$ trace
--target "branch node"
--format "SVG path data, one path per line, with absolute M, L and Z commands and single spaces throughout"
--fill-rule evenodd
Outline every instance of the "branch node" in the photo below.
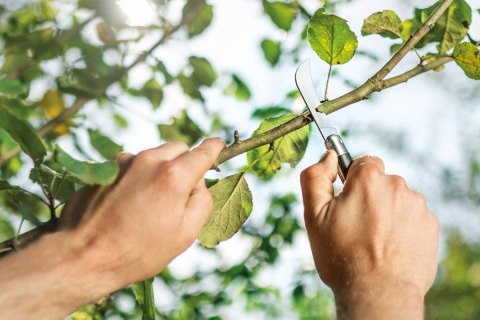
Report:
M 274 142 L 271 142 L 269 146 L 269 151 L 274 151 L 275 149 L 275 147 Z
M 238 130 L 235 130 L 234 133 L 234 144 L 240 144 L 239 134 Z

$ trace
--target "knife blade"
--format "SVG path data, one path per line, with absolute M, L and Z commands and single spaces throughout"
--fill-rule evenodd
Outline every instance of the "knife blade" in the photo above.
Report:
M 317 127 L 318 128 L 328 150 L 334 150 L 338 156 L 338 174 L 342 182 L 344 182 L 347 176 L 349 168 L 352 162 L 352 159 L 345 145 L 336 128 L 332 126 L 326 115 L 326 114 L 316 111 L 316 108 L 321 104 L 316 92 L 311 75 L 310 65 L 310 61 L 306 60 L 300 64 L 295 73 L 295 79 L 296 85 Z

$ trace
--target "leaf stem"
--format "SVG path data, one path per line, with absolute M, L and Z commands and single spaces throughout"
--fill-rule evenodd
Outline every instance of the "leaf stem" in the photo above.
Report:
M 329 101 L 328 100 L 327 94 L 328 92 L 329 82 L 330 80 L 332 68 L 332 63 L 330 63 L 326 82 L 324 96 L 323 102 Z

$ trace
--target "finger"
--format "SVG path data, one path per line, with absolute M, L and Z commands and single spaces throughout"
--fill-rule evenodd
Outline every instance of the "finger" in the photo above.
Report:
M 174 161 L 176 165 L 181 168 L 185 168 L 189 173 L 186 177 L 187 180 L 184 182 L 190 183 L 193 187 L 197 182 L 198 180 L 202 179 L 206 172 L 212 167 L 220 152 L 225 148 L 225 144 L 221 138 L 210 138 L 204 140 L 201 144 L 191 150 L 180 155 Z
M 196 184 L 186 204 L 185 215 L 183 220 L 185 224 L 185 228 L 195 235 L 196 237 L 201 229 L 205 224 L 209 216 L 213 209 L 213 201 L 211 195 L 206 187 L 203 179 L 200 179 Z
M 301 185 L 304 205 L 306 213 L 316 215 L 320 214 L 321 209 L 333 199 L 334 195 L 334 191 L 333 184 L 337 176 L 337 171 L 338 157 L 334 151 L 327 151 L 326 156 L 318 163 L 304 170 L 301 174 Z
M 188 145 L 183 142 L 171 142 L 159 146 L 155 148 L 149 149 L 142 151 L 134 157 L 134 161 L 135 165 L 142 168 L 146 166 L 157 166 L 162 163 L 166 161 L 170 161 L 176 158 L 180 155 L 188 151 L 189 149 Z
M 115 162 L 117 162 L 120 168 L 120 169 L 117 180 L 119 180 L 126 172 L 130 166 L 132 162 L 134 157 L 133 154 L 126 152 L 120 152 L 115 158 Z
M 366 164 L 369 165 L 373 165 L 379 169 L 381 173 L 385 173 L 385 166 L 383 161 L 379 158 L 375 156 L 368 155 L 357 158 L 353 161 L 349 169 L 349 174 L 353 171 L 354 171 L 363 166 Z

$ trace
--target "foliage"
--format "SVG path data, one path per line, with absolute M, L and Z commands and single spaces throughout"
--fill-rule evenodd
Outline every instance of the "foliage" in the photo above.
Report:
M 255 97 L 255 91 L 242 76 L 232 71 L 218 70 L 216 64 L 198 53 L 181 56 L 173 63 L 155 50 L 169 46 L 169 41 L 201 41 L 216 17 L 215 7 L 204 0 L 189 0 L 173 16 L 167 13 L 180 6 L 176 1 L 151 1 L 156 17 L 145 26 L 131 26 L 115 1 L 77 0 L 68 5 L 56 0 L 41 0 L 14 6 L 0 5 L 0 197 L 3 209 L 0 215 L 0 238 L 7 239 L 15 235 L 18 219 L 25 219 L 34 226 L 56 216 L 64 203 L 83 184 L 109 184 L 115 181 L 119 167 L 111 160 L 124 148 L 110 137 L 115 133 L 129 132 L 129 117 L 119 110 L 122 98 L 128 97 L 129 101 L 148 101 L 153 111 L 165 112 L 172 91 L 180 90 L 192 105 L 198 104 L 203 107 L 201 116 L 194 116 L 189 106 L 168 121 L 154 121 L 162 141 L 180 140 L 192 145 L 207 135 L 222 135 L 227 140 L 232 139 L 231 125 L 209 110 L 209 94 L 216 90 L 243 102 Z M 284 162 L 294 166 L 302 159 L 309 141 L 310 129 L 306 126 L 264 145 L 248 151 L 246 166 L 224 178 L 207 181 L 216 206 L 200 236 L 200 243 L 210 248 L 240 232 L 251 244 L 249 251 L 238 263 L 196 272 L 189 278 L 177 278 L 167 269 L 154 279 L 179 302 L 174 306 L 160 311 L 154 304 L 151 279 L 126 289 L 101 303 L 83 308 L 73 315 L 74 319 L 102 318 L 113 315 L 126 319 L 133 317 L 181 319 L 192 318 L 220 318 L 222 308 L 239 302 L 248 311 L 263 311 L 269 318 L 279 317 L 283 306 L 274 303 L 286 298 L 276 289 L 262 285 L 260 272 L 279 262 L 280 248 L 290 247 L 301 230 L 300 223 L 293 212 L 298 200 L 294 194 L 278 194 L 272 197 L 265 219 L 256 225 L 244 225 L 252 210 L 252 194 L 245 178 L 250 171 L 258 178 L 255 182 L 272 179 Z M 298 48 L 306 39 L 318 56 L 330 66 L 344 64 L 354 58 L 359 41 L 346 20 L 333 14 L 339 1 L 329 1 L 312 14 L 298 1 L 263 1 L 260 7 L 269 23 L 288 35 Z M 469 78 L 480 80 L 478 42 L 472 41 L 468 34 L 472 21 L 472 11 L 466 0 L 455 0 L 428 34 L 415 45 L 422 65 L 446 56 L 453 58 Z M 365 36 L 376 34 L 395 41 L 393 53 L 421 28 L 440 1 L 427 8 L 415 8 L 412 18 L 403 20 L 391 10 L 374 13 L 365 19 L 361 32 Z M 308 286 L 316 276 L 315 272 L 303 270 L 286 300 L 299 316 L 331 317 L 331 302 L 319 287 L 312 295 Z M 435 288 L 463 291 L 461 298 L 474 318 L 478 317 L 475 307 L 466 295 L 474 291 L 473 285 L 449 277 L 458 272 L 450 262 L 460 260 L 465 268 L 478 265 L 469 259 L 479 254 L 474 249 L 459 258 L 452 249 L 446 253 L 444 273 Z M 260 121 L 254 137 L 280 126 L 297 115 L 291 113 L 290 106 L 298 94 L 286 93 L 284 102 L 273 101 L 267 106 L 256 106 L 251 121 Z M 287 44 L 268 36 L 258 43 L 266 62 L 271 67 L 299 61 L 300 49 L 290 49 Z M 99 125 L 87 117 L 82 108 L 92 108 L 102 114 Z M 429 299 L 431 304 L 445 300 L 443 290 L 435 289 Z M 132 310 L 123 311 L 121 298 L 138 301 Z M 218 261 L 222 258 L 217 250 L 208 250 Z M 30 181 L 17 186 L 26 172 Z M 200 122 L 201 118 L 212 118 L 211 124 Z M 452 236 L 448 245 L 454 248 L 456 238 Z M 144 77 L 140 84 L 135 77 L 140 72 Z M 449 299 L 457 302 L 453 294 Z

